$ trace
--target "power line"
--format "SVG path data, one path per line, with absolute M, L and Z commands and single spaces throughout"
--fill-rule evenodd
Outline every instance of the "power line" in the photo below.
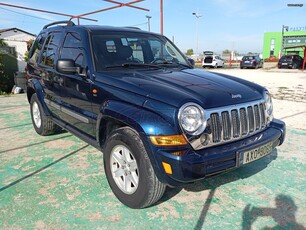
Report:
M 1 9 L 11 12 L 25 16 L 34 18 L 39 19 L 40 19 L 48 21 L 52 21 L 52 20 L 36 16 L 26 14 L 22 13 L 12 10 L 1 7 L 0 8 Z
M 23 23 L 39 24 L 42 24 L 42 22 L 37 21 L 25 20 L 21 20 L 9 19 L 6 17 L 1 17 L 2 15 L 0 16 L 0 20 L 12 22 Z

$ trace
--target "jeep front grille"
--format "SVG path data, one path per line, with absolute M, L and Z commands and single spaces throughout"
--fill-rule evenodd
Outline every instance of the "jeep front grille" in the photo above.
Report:
M 253 106 L 243 107 L 235 109 L 217 112 L 215 113 L 211 113 L 210 118 L 210 122 L 208 122 L 211 126 L 211 139 L 213 143 L 217 143 L 246 136 L 247 135 L 259 130 L 265 127 L 265 115 L 264 106 L 261 102 L 261 104 L 257 104 Z
M 208 117 L 207 123 L 207 127 L 205 131 L 200 137 L 190 140 L 192 145 L 195 149 L 199 149 L 212 146 L 221 144 L 241 139 L 259 132 L 264 129 L 267 125 L 268 120 L 266 114 L 264 101 L 255 101 L 257 102 L 248 103 L 216 109 L 212 109 L 206 110 L 206 117 Z

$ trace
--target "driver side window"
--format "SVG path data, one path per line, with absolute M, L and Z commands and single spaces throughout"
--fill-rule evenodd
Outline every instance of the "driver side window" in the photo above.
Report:
M 85 65 L 84 60 L 85 62 L 84 54 L 84 50 L 82 46 L 82 41 L 80 35 L 74 32 L 70 32 L 72 33 L 67 33 L 64 43 L 61 55 L 61 58 L 65 58 L 74 60 L 77 66 L 84 67 Z

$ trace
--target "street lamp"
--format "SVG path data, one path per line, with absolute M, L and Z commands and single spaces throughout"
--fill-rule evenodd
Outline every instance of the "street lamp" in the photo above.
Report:
M 146 17 L 148 20 L 148 30 L 150 33 L 150 19 L 153 17 L 151 16 L 146 15 Z
M 198 51 L 198 20 L 201 16 L 202 18 L 202 15 L 200 15 L 197 13 L 193 12 L 192 15 L 194 15 L 196 18 L 196 30 L 197 44 L 197 49 L 196 47 L 197 56 L 199 54 Z
M 282 25 L 282 40 L 281 53 L 281 57 L 283 55 L 284 45 L 284 33 L 285 29 L 287 32 L 289 28 L 289 26 Z

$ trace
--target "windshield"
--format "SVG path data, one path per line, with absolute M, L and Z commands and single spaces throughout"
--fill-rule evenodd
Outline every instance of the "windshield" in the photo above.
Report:
M 253 56 L 245 56 L 241 59 L 244 60 L 252 60 L 256 58 Z
M 99 72 L 110 68 L 131 67 L 136 68 L 171 67 L 191 67 L 182 54 L 169 40 L 162 36 L 155 35 L 144 33 L 111 32 L 104 32 L 102 33 L 97 32 L 92 34 L 92 41 L 96 70 Z

